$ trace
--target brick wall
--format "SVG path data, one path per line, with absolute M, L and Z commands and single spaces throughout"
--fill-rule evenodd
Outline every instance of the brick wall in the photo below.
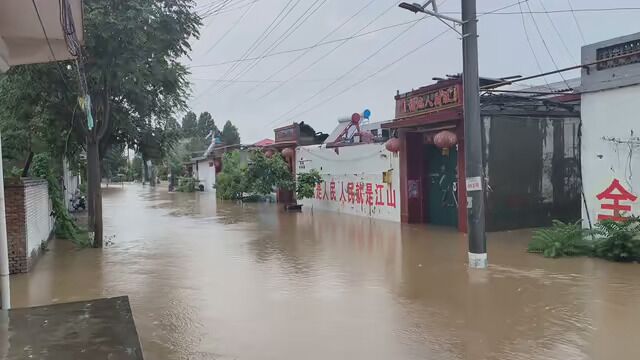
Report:
M 48 241 L 52 233 L 54 223 L 50 215 L 51 207 L 48 195 L 48 189 L 46 181 L 42 180 L 21 179 L 5 182 L 5 206 L 6 210 L 10 273 L 23 273 L 29 271 L 40 252 L 40 246 L 43 241 Z

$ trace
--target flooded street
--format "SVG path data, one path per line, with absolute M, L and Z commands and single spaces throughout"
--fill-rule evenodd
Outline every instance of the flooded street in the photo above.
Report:
M 106 250 L 76 250 L 66 241 L 54 241 L 31 273 L 12 277 L 13 307 L 20 307 L 124 295 L 129 295 L 146 359 L 527 359 L 639 359 L 640 305 L 640 265 L 618 264 L 587 258 L 551 260 L 524 252 L 529 235 L 526 231 L 491 234 L 488 243 L 490 267 L 487 271 L 468 271 L 466 264 L 466 237 L 450 230 L 411 226 L 325 212 L 286 214 L 270 204 L 237 205 L 217 202 L 212 194 L 168 194 L 164 187 L 155 190 L 136 185 L 104 190 L 105 234 L 115 234 Z

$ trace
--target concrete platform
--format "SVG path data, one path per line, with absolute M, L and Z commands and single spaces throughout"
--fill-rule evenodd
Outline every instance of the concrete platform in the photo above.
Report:
M 136 360 L 143 359 L 142 352 L 128 297 L 119 297 L 10 310 L 8 313 L 0 311 L 0 359 L 41 359 L 51 360 L 84 359 Z

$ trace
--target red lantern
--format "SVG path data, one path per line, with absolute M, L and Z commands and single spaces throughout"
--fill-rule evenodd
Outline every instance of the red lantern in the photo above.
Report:
M 265 157 L 270 158 L 274 155 L 274 150 L 272 149 L 267 149 L 265 152 Z
M 400 148 L 400 141 L 399 139 L 394 137 L 394 138 L 389 139 L 385 144 L 385 148 L 390 152 L 394 153 L 394 154 L 399 152 Z
M 441 149 L 444 156 L 448 155 L 450 148 L 457 144 L 458 140 L 456 134 L 448 130 L 444 130 L 435 135 L 434 140 L 434 145 Z
M 221 159 L 214 159 L 214 160 L 213 164 L 217 172 L 221 171 L 222 164 L 220 160 Z
M 282 150 L 282 154 L 285 159 L 289 159 L 293 158 L 294 154 L 294 150 L 291 148 L 286 148 Z

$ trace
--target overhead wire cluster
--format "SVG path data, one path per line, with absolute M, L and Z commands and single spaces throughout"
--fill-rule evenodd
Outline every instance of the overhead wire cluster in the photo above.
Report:
M 347 17 L 324 36 L 307 46 L 285 50 L 276 51 L 278 47 L 315 13 L 327 0 L 316 0 L 275 39 L 260 52 L 257 51 L 284 21 L 300 1 L 289 0 L 284 7 L 264 31 L 239 58 L 218 63 L 194 65 L 190 68 L 199 68 L 231 65 L 220 78 L 211 81 L 216 82 L 198 96 L 196 100 L 208 94 L 215 88 L 217 93 L 237 83 L 256 83 L 246 92 L 251 92 L 269 84 L 275 84 L 255 99 L 262 99 L 272 94 L 276 94 L 278 90 L 327 58 L 350 40 L 376 32 L 401 27 L 405 27 L 392 40 L 384 44 L 315 93 L 273 120 L 268 125 L 285 123 L 315 109 L 360 84 L 371 79 L 447 33 L 448 29 L 440 33 L 365 77 L 356 81 L 342 90 L 330 95 L 320 102 L 294 114 L 303 105 L 309 103 L 343 80 L 410 30 L 425 17 L 372 30 L 365 31 L 370 25 L 396 6 L 400 1 L 394 3 L 362 27 L 348 35 L 338 39 L 331 39 L 336 33 L 352 20 L 362 14 L 375 0 L 368 1 L 353 14 Z M 570 51 L 566 41 L 550 14 L 559 13 L 567 13 L 571 14 L 581 38 L 584 43 L 584 35 L 576 14 L 580 12 L 637 10 L 640 8 L 620 8 L 574 9 L 570 0 L 566 0 L 570 9 L 547 9 L 542 0 L 539 0 L 541 10 L 533 10 L 528 0 L 521 0 L 491 11 L 478 12 L 478 17 L 488 15 L 517 15 L 521 17 L 525 37 L 530 48 L 538 70 L 543 74 L 543 68 L 527 29 L 525 14 L 528 14 L 545 51 L 558 74 L 569 89 L 569 84 L 560 71 L 560 66 L 555 56 L 535 14 L 544 14 L 571 61 L 575 61 L 575 56 Z M 291 53 L 300 53 L 261 79 L 250 81 L 240 79 L 266 58 Z M 316 58 L 300 70 L 283 80 L 276 80 L 278 75 L 308 55 L 312 50 L 330 44 L 337 44 Z M 252 5 L 246 0 L 240 0 L 235 4 Z M 519 11 L 502 11 L 517 6 Z M 225 0 L 217 1 L 219 8 Z M 445 11 L 441 13 L 453 13 Z M 543 78 L 548 85 L 547 79 Z

